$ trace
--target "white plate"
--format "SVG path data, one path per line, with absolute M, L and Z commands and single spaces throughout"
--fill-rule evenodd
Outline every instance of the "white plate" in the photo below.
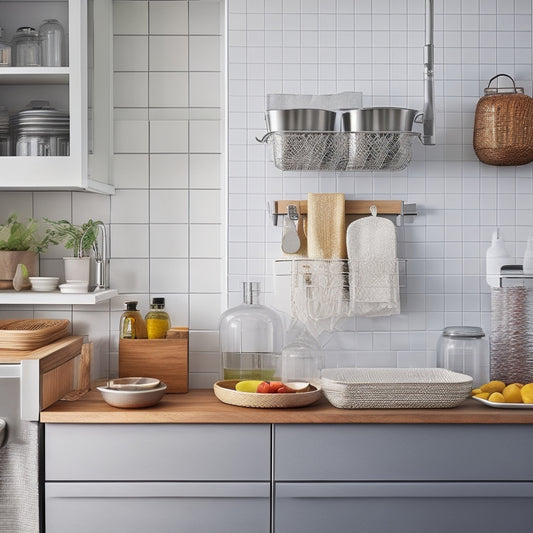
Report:
M 517 403 L 508 403 L 492 402 L 482 398 L 473 397 L 473 399 L 482 403 L 488 406 L 496 408 L 513 409 L 533 409 L 533 404 Z

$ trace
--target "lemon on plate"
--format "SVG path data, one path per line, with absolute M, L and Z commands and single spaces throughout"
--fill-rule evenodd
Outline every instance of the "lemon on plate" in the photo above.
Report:
M 515 383 L 507 385 L 502 391 L 502 394 L 504 398 L 506 403 L 522 403 L 521 388 Z
M 259 384 L 262 383 L 262 380 L 244 380 L 239 382 L 238 382 L 235 387 L 235 391 L 246 392 L 255 393 Z

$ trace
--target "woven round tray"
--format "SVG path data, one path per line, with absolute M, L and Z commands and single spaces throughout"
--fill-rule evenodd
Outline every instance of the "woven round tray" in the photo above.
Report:
M 64 319 L 22 319 L 18 320 L 0 320 L 0 349 L 23 350 L 34 350 L 53 342 L 68 335 L 68 328 L 71 321 Z
M 241 380 L 224 380 L 214 383 L 214 392 L 216 397 L 221 401 L 228 404 L 242 407 L 261 408 L 291 408 L 307 406 L 318 400 L 321 396 L 321 390 L 311 385 L 312 390 L 308 392 L 292 393 L 254 393 L 235 391 L 235 385 Z
M 472 385 L 472 377 L 440 368 L 340 368 L 323 370 L 321 379 L 322 389 L 329 402 L 335 407 L 351 409 L 362 408 L 451 408 L 457 406 L 470 396 Z

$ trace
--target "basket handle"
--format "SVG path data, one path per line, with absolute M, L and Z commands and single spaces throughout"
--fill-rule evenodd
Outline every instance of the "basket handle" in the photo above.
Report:
M 491 78 L 488 84 L 488 87 L 490 87 L 491 83 L 496 79 L 501 76 L 504 76 L 508 78 L 512 81 L 515 94 L 517 92 L 516 87 L 515 81 L 510 75 L 504 74 L 499 74 Z

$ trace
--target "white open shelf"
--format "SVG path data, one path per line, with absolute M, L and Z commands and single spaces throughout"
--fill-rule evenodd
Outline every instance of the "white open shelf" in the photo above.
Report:
M 59 291 L 43 292 L 6 290 L 0 291 L 0 304 L 5 305 L 11 304 L 24 305 L 62 304 L 67 305 L 91 305 L 108 300 L 118 295 L 117 289 L 106 289 L 85 293 L 62 293 Z

